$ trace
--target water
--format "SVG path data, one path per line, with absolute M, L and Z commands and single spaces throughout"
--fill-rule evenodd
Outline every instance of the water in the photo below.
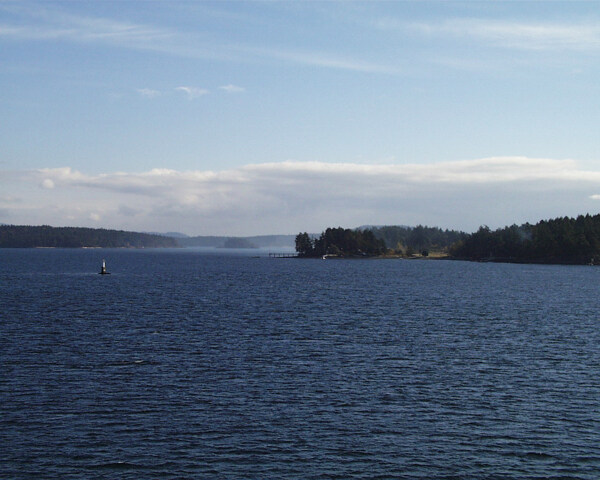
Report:
M 253 258 L 252 254 L 194 250 L 0 250 L 0 479 L 124 478 L 290 479 L 373 478 L 439 479 L 600 479 L 600 269 L 589 267 L 533 266 L 434 261 L 367 260 L 348 261 Z M 110 276 L 98 276 L 102 258 L 106 258 Z

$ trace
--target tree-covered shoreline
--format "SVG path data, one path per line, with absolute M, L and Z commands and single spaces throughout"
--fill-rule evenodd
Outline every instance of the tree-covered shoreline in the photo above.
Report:
M 460 231 L 417 225 L 416 227 L 400 226 L 391 226 L 369 227 L 376 237 L 382 239 L 388 249 L 393 251 L 394 254 L 410 257 L 415 254 L 429 253 L 433 251 L 447 253 L 451 246 L 461 240 L 464 240 L 468 235 L 467 233 Z
M 514 225 L 498 229 L 494 231 L 485 226 L 480 227 L 478 231 L 453 245 L 450 249 L 451 258 L 479 261 L 556 264 L 600 264 L 600 215 L 587 215 L 574 218 L 565 217 L 541 221 L 534 225 L 527 223 L 520 226 Z
M 300 232 L 296 237 L 295 246 L 299 257 L 320 257 L 325 255 L 344 258 L 353 257 L 367 257 L 380 256 L 410 258 L 427 257 L 431 251 L 436 253 L 436 258 L 447 255 L 449 247 L 454 243 L 467 237 L 467 233 L 419 225 L 417 227 L 397 226 L 365 227 L 356 229 L 328 228 L 318 236 Z
M 307 232 L 297 234 L 295 241 L 295 247 L 299 257 L 321 257 L 327 255 L 342 257 L 367 257 L 381 255 L 387 250 L 384 241 L 377 238 L 371 230 L 356 230 L 339 228 L 328 228 L 317 238 L 313 238 Z
M 384 257 L 421 258 L 429 256 L 429 250 L 437 252 L 436 258 L 491 262 L 549 264 L 589 264 L 600 265 L 600 215 L 585 214 L 575 218 L 561 217 L 549 220 L 542 220 L 535 224 L 510 225 L 493 231 L 485 225 L 472 234 L 451 230 L 444 230 L 434 227 L 404 227 L 392 226 L 358 229 L 328 228 L 318 237 L 303 233 L 296 235 L 296 249 L 299 257 L 319 257 L 325 255 L 341 257 Z
M 0 248 L 90 248 L 94 247 L 101 248 L 155 248 L 178 247 L 177 239 L 170 237 L 152 234 L 118 230 L 100 229 L 77 227 L 54 227 L 46 225 L 36 226 L 0 225 Z
M 295 238 L 295 247 L 299 257 L 321 257 L 325 255 L 343 258 L 353 258 L 395 256 L 406 258 L 425 257 L 432 251 L 447 258 L 474 261 L 558 264 L 600 264 L 600 215 L 586 214 L 574 218 L 564 217 L 548 220 L 542 220 L 535 224 L 511 225 L 493 231 L 485 225 L 472 234 L 451 230 L 419 226 L 415 227 L 391 226 L 356 229 L 328 228 L 318 236 L 300 232 Z M 118 230 L 70 227 L 0 225 L 0 248 L 166 248 L 185 246 L 184 240 L 162 235 Z M 239 238 L 222 244 L 229 247 L 242 246 Z M 247 242 L 242 245 L 254 246 Z

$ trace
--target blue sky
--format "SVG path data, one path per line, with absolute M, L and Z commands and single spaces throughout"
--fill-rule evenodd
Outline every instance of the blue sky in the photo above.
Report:
M 494 228 L 509 224 L 583 213 L 597 213 L 600 206 L 600 2 L 431 2 L 423 1 L 281 2 L 125 1 L 0 1 L 0 223 L 48 224 L 231 235 L 320 231 L 328 226 L 352 227 L 365 224 L 424 224 L 472 231 L 484 223 Z

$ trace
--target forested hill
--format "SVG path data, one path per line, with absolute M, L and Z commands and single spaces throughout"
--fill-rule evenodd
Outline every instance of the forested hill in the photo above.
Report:
M 68 248 L 94 247 L 113 248 L 133 248 L 174 247 L 178 246 L 176 239 L 169 237 L 158 235 L 125 231 L 74 227 L 26 226 L 0 225 L 0 248 L 26 248 L 45 247 Z
M 376 237 L 383 240 L 388 248 L 400 253 L 405 253 L 420 252 L 425 250 L 440 251 L 446 251 L 449 247 L 457 242 L 466 238 L 469 234 L 457 231 L 419 225 L 415 227 L 399 226 L 391 226 L 369 227 Z
M 500 261 L 530 263 L 552 263 L 575 264 L 600 263 L 600 215 L 592 216 L 588 215 L 571 218 L 566 217 L 540 221 L 536 225 L 524 224 L 520 226 L 514 225 L 493 231 L 484 226 L 477 231 L 451 247 L 450 252 L 454 257 L 472 260 Z

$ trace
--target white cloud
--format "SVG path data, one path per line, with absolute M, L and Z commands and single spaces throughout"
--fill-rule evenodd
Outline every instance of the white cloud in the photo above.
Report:
M 52 179 L 47 178 L 43 180 L 41 184 L 42 188 L 48 189 L 52 189 L 56 186 L 55 185 Z
M 5 196 L 3 208 L 12 223 L 92 225 L 147 231 L 182 231 L 193 234 L 229 234 L 294 233 L 300 230 L 318 231 L 330 225 L 355 226 L 363 224 L 425 224 L 472 230 L 483 224 L 499 227 L 509 224 L 583 213 L 595 213 L 600 185 L 600 170 L 583 170 L 572 160 L 540 159 L 522 157 L 495 157 L 468 161 L 425 164 L 386 164 L 379 165 L 282 162 L 250 165 L 222 171 L 183 171 L 156 169 L 142 173 L 110 173 L 91 175 L 68 168 L 45 169 L 8 174 L 0 171 L 0 185 Z M 47 190 L 35 188 L 47 179 L 54 185 L 51 198 Z M 10 198 L 27 199 L 12 202 Z
M 184 92 L 190 100 L 195 99 L 208 94 L 209 92 L 208 90 L 200 88 L 194 87 L 185 86 L 181 86 L 174 89 L 177 91 Z
M 142 96 L 148 98 L 155 98 L 161 95 L 161 92 L 153 89 L 145 88 L 141 88 L 143 89 L 137 89 L 137 92 Z
M 229 85 L 220 86 L 219 89 L 223 90 L 228 93 L 240 93 L 245 91 L 245 88 L 237 86 L 232 84 L 227 84 Z

